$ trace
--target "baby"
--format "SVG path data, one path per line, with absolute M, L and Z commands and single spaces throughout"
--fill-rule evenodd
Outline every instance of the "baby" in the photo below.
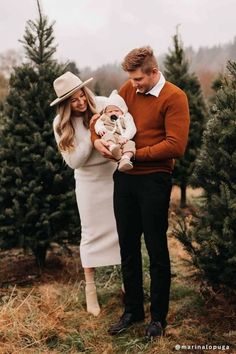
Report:
M 118 170 L 122 172 L 128 171 L 133 168 L 133 163 L 132 165 L 131 159 L 135 154 L 136 150 L 134 141 L 129 140 L 133 138 L 136 133 L 136 128 L 134 123 L 133 118 L 129 112 L 126 104 L 122 97 L 117 93 L 117 90 L 114 90 L 108 98 L 107 100 L 105 109 L 103 110 L 103 114 L 99 117 L 95 124 L 95 130 L 98 135 L 102 137 L 102 139 L 109 143 L 108 149 L 112 154 L 115 159 L 119 160 L 118 164 Z

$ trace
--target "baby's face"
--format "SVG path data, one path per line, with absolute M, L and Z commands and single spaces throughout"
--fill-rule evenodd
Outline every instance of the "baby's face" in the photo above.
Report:
M 112 115 L 116 115 L 118 117 L 121 115 L 123 115 L 123 113 L 118 107 L 114 105 L 109 105 L 111 106 L 107 106 L 105 110 L 105 112 L 110 118 Z

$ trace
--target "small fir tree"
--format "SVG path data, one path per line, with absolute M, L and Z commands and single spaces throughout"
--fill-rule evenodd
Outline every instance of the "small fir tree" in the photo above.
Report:
M 40 266 L 44 263 L 46 252 L 51 242 L 69 239 L 73 236 L 78 237 L 80 228 L 79 219 L 74 194 L 74 187 L 73 172 L 66 167 L 61 158 L 56 146 L 52 128 L 52 123 L 55 112 L 48 106 L 55 97 L 52 87 L 53 80 L 64 72 L 64 66 L 60 65 L 52 58 L 56 50 L 54 45 L 53 24 L 49 24 L 47 17 L 43 16 L 37 0 L 39 17 L 36 21 L 28 21 L 25 32 L 23 43 L 25 48 L 28 62 L 15 69 L 10 79 L 10 90 L 4 110 L 4 128 L 0 133 L 0 159 L 1 163 L 0 178 L 1 191 L 0 196 L 0 246 L 6 248 L 17 246 L 22 246 L 33 251 Z
M 73 61 L 69 61 L 67 65 L 66 66 L 66 71 L 69 71 L 78 76 L 80 76 L 80 72 L 78 68 L 77 67 L 76 63 Z
M 187 95 L 189 103 L 190 117 L 191 119 L 189 137 L 187 148 L 184 157 L 177 160 L 176 163 L 174 173 L 174 183 L 180 186 L 181 192 L 181 196 L 180 207 L 186 207 L 186 188 L 189 183 L 189 179 L 192 174 L 196 158 L 198 155 L 205 123 L 207 116 L 207 111 L 199 81 L 194 73 L 190 73 L 189 68 L 189 64 L 185 57 L 184 50 L 178 32 L 173 38 L 174 49 L 169 52 L 164 61 L 165 71 L 164 71 L 166 79 L 181 88 Z
M 236 62 L 228 62 L 228 75 L 225 76 L 220 89 L 216 93 L 214 113 L 208 122 L 203 137 L 203 143 L 200 154 L 197 160 L 193 176 L 191 182 L 194 186 L 203 188 L 205 192 L 201 208 L 197 216 L 193 220 L 192 225 L 189 231 L 182 229 L 182 232 L 177 232 L 180 239 L 192 256 L 193 262 L 201 271 L 204 277 L 211 285 L 219 287 L 223 285 L 235 289 L 236 285 L 236 172 Z

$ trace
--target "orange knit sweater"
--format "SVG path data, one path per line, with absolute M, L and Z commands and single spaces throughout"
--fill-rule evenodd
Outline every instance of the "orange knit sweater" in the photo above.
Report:
M 166 82 L 158 97 L 137 93 L 129 80 L 121 88 L 119 93 L 124 99 L 128 107 L 129 112 L 133 116 L 137 131 L 133 140 L 135 141 L 137 150 L 135 155 L 134 168 L 127 173 L 132 174 L 146 174 L 160 171 L 171 173 L 174 167 L 174 159 L 183 156 L 187 143 L 189 127 L 189 114 L 188 103 L 186 95 L 181 89 L 169 82 Z M 91 126 L 91 138 L 93 142 L 99 138 L 94 131 L 94 123 Z

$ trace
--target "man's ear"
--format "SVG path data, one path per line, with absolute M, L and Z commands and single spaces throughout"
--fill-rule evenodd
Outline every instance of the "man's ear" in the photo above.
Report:
M 157 67 L 154 67 L 152 70 L 153 75 L 154 74 L 158 74 L 159 71 Z

